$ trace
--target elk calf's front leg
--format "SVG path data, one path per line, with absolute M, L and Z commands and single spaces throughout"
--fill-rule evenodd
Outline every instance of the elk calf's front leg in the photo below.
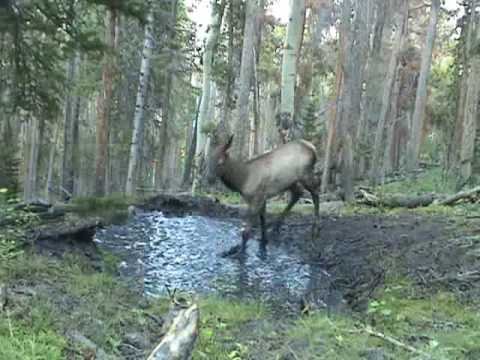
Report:
M 241 235 L 242 239 L 241 248 L 242 251 L 245 251 L 247 242 L 250 238 L 252 234 L 252 227 L 250 223 L 247 223 L 242 230 Z

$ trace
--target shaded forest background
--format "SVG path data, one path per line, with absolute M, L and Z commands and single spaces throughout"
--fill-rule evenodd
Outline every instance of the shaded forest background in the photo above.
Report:
M 477 183 L 480 172 L 480 132 L 478 110 L 480 83 L 480 0 L 465 0 L 455 10 L 447 10 L 440 0 L 292 0 L 286 25 L 271 15 L 277 3 L 264 0 L 213 0 L 207 30 L 191 21 L 192 6 L 204 6 L 206 2 L 128 0 L 2 0 L 0 6 L 0 187 L 22 193 L 27 202 L 38 199 L 63 200 L 78 196 L 102 196 L 115 193 L 146 194 L 156 191 L 208 190 L 202 180 L 206 158 L 214 145 L 223 141 L 227 134 L 235 133 L 234 156 L 249 158 L 296 138 L 305 138 L 317 145 L 323 192 L 341 187 L 347 199 L 352 196 L 354 184 L 362 180 L 377 185 L 398 174 L 414 174 L 420 168 L 433 165 L 442 169 L 442 181 L 453 189 Z

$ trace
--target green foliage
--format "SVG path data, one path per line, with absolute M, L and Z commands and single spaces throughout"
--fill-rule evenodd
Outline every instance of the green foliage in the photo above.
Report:
M 4 194 L 12 195 L 19 191 L 19 175 L 21 163 L 17 156 L 18 147 L 9 121 L 7 119 L 3 136 L 3 142 L 4 146 L 1 147 L 0 152 L 0 189 L 4 188 L 8 190 Z M 0 107 L 2 107 L 1 102 Z
M 417 194 L 433 192 L 446 194 L 454 192 L 455 188 L 453 182 L 445 176 L 443 169 L 439 168 L 434 168 L 426 171 L 415 178 L 405 179 L 387 184 L 383 185 L 378 189 L 380 192 L 389 193 Z
M 32 331 L 31 327 L 20 321 L 12 320 L 8 315 L 0 318 L 0 359 L 19 360 L 50 360 L 63 359 L 64 357 L 62 353 L 66 346 L 66 341 L 57 334 L 48 329 L 43 329 Z
M 312 141 L 316 136 L 316 126 L 315 105 L 313 101 L 309 101 L 303 118 L 304 128 L 304 138 L 307 140 Z
M 28 211 L 28 208 L 20 210 L 16 209 L 15 206 L 19 201 L 5 188 L 0 188 L 0 260 L 4 261 L 15 258 L 23 253 L 23 251 L 19 249 L 19 243 L 25 239 L 25 232 L 38 224 L 38 217 L 34 214 Z
M 217 126 L 215 122 L 213 121 L 208 121 L 203 124 L 201 130 L 202 133 L 207 135 L 212 134 L 213 134 Z

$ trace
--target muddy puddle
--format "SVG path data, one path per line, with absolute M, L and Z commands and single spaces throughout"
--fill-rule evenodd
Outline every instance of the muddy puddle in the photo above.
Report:
M 161 212 L 152 212 L 137 215 L 124 225 L 115 225 L 98 231 L 95 240 L 101 247 L 129 254 L 120 265 L 120 271 L 127 275 L 135 274 L 141 280 L 144 291 L 147 295 L 154 296 L 164 294 L 167 288 L 202 294 L 214 293 L 218 295 L 232 296 L 242 298 L 255 298 L 289 307 L 296 306 L 306 298 L 320 306 L 337 307 L 342 301 L 341 296 L 329 292 L 331 276 L 317 264 L 306 261 L 296 246 L 270 239 L 267 258 L 262 260 L 258 255 L 259 244 L 256 239 L 249 242 L 245 256 L 234 258 L 221 258 L 220 253 L 239 243 L 241 223 L 236 219 L 222 219 L 193 215 L 178 217 L 166 216 Z

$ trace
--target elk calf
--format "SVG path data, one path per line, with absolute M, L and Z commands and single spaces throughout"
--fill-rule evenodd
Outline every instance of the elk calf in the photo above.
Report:
M 313 144 L 304 140 L 290 142 L 262 155 L 247 161 L 231 158 L 229 152 L 233 139 L 233 134 L 225 144 L 221 144 L 215 148 L 208 162 L 207 173 L 207 179 L 209 183 L 213 183 L 217 177 L 231 190 L 240 194 L 248 206 L 248 222 L 242 233 L 241 251 L 244 251 L 247 242 L 251 235 L 253 225 L 256 220 L 260 219 L 261 235 L 261 252 L 265 255 L 267 242 L 265 216 L 267 200 L 286 191 L 290 192 L 290 201 L 280 216 L 276 226 L 278 228 L 292 208 L 300 198 L 304 188 L 310 192 L 314 205 L 314 232 L 316 232 L 319 219 L 319 205 L 318 184 L 314 175 L 314 167 L 316 160 L 316 150 Z M 229 255 L 238 250 L 238 245 L 225 254 Z

